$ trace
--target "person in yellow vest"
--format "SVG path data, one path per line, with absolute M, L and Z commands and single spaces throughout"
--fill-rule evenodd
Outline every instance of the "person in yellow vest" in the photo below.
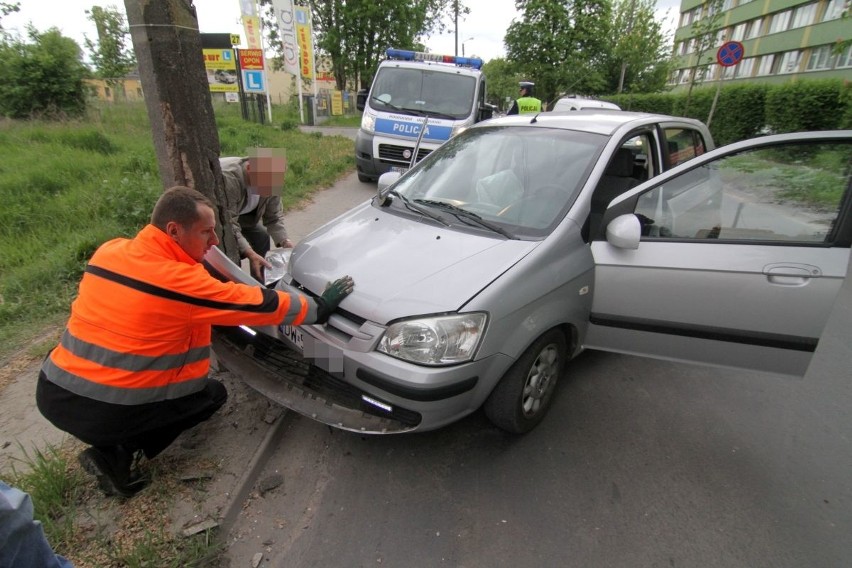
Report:
M 509 115 L 518 114 L 535 114 L 541 112 L 542 108 L 542 104 L 541 100 L 533 96 L 534 83 L 525 81 L 519 83 L 520 89 L 520 96 L 513 104 L 507 114 Z
M 133 238 L 116 238 L 101 245 L 88 262 L 65 330 L 58 344 L 43 362 L 36 387 L 36 402 L 41 414 L 57 427 L 91 446 L 78 455 L 82 467 L 96 478 L 105 494 L 131 498 L 149 482 L 136 465 L 142 454 L 149 460 L 167 448 L 180 433 L 210 418 L 228 399 L 224 384 L 209 377 L 212 325 L 263 325 L 324 323 L 355 285 L 347 275 L 330 284 L 321 297 L 313 298 L 293 289 L 287 291 L 221 281 L 208 272 L 203 262 L 207 251 L 218 244 L 214 204 L 197 190 L 178 185 L 161 194 L 153 210 L 151 221 Z

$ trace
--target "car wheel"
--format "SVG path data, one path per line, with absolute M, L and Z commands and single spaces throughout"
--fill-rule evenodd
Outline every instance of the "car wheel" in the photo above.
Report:
M 540 337 L 531 345 L 502 378 L 485 402 L 484 409 L 487 417 L 498 427 L 509 432 L 518 434 L 528 432 L 540 422 L 550 406 L 557 381 L 564 370 L 568 359 L 567 342 L 563 333 L 555 329 L 549 331 Z

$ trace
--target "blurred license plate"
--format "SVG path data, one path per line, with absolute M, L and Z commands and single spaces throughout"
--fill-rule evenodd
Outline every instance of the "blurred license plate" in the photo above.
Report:
M 401 174 L 406 172 L 409 168 L 405 167 L 391 167 L 390 170 L 392 172 L 396 172 Z
M 284 325 L 279 326 L 279 331 L 283 339 L 293 348 L 301 353 L 304 353 L 304 338 L 302 330 L 298 326 Z

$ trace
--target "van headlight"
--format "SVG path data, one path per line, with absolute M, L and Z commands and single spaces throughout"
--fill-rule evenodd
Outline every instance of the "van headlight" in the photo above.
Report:
M 362 115 L 361 129 L 368 133 L 374 133 L 375 129 L 376 117 L 377 116 L 365 110 Z
M 484 334 L 487 317 L 485 313 L 469 313 L 463 314 L 412 319 L 395 323 L 388 327 L 378 345 L 378 351 L 403 360 L 419 364 L 436 366 L 458 364 L 472 359 Z

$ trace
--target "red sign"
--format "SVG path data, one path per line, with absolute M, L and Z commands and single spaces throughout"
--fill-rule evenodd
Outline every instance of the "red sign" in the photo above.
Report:
M 744 47 L 742 43 L 737 41 L 729 41 L 722 45 L 717 52 L 717 61 L 721 66 L 728 67 L 735 65 L 742 60 L 744 53 Z
M 261 49 L 239 49 L 240 67 L 244 70 L 260 70 L 264 69 L 263 53 Z

